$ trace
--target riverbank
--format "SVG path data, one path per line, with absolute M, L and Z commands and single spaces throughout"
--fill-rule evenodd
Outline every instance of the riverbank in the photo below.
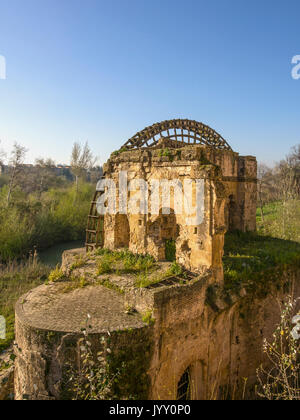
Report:
M 0 189 L 0 264 L 8 262 L 17 259 L 25 259 L 36 249 L 40 252 L 62 242 L 77 241 L 83 240 L 85 236 L 86 223 L 90 205 L 90 201 L 94 191 L 94 185 L 85 183 L 81 183 L 77 192 L 74 186 L 46 191 L 40 196 L 33 194 L 26 196 L 17 196 L 14 202 L 8 207 L 5 203 L 5 195 L 3 189 Z
M 45 250 L 44 250 L 38 254 L 39 261 L 44 264 L 51 267 L 55 267 L 62 262 L 62 255 L 64 251 L 72 249 L 80 248 L 84 247 L 84 241 L 69 241 L 71 242 L 66 242 L 55 245 Z

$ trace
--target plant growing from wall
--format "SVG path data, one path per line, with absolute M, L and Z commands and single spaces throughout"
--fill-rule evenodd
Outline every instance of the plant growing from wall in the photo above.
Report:
M 145 312 L 142 317 L 143 322 L 149 325 L 153 324 L 155 321 L 152 315 L 152 311 L 150 310 L 149 310 Z
M 58 264 L 55 269 L 50 272 L 48 279 L 51 282 L 56 282 L 61 280 L 64 279 L 65 275 L 64 273 L 59 266 Z
M 123 146 L 122 148 L 111 153 L 111 157 L 115 157 L 124 152 L 128 151 L 128 149 L 127 148 Z
M 88 315 L 86 322 L 86 327 L 82 330 L 83 336 L 79 341 L 79 351 L 78 349 L 79 367 L 76 371 L 73 366 L 69 366 L 68 371 L 69 375 L 69 379 L 66 391 L 73 395 L 73 400 L 96 400 L 115 399 L 116 397 L 113 393 L 113 384 L 118 381 L 119 374 L 117 370 L 114 374 L 111 374 L 107 361 L 106 354 L 110 354 L 111 350 L 107 346 L 106 340 L 104 336 L 101 337 L 101 345 L 102 351 L 98 351 L 96 359 L 95 358 L 92 349 L 92 344 L 88 332 L 91 327 L 89 324 L 90 322 L 90 316 Z
M 169 161 L 173 162 L 174 158 L 174 157 L 171 151 L 167 148 L 163 149 L 160 149 L 159 153 L 159 157 L 166 157 L 170 160 Z

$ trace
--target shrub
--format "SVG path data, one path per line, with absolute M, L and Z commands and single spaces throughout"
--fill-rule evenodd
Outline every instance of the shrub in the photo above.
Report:
M 68 188 L 60 189 L 53 189 L 43 193 L 40 198 L 33 194 L 26 197 L 19 193 L 12 206 L 7 207 L 5 203 L 5 195 L 4 186 L 0 192 L 0 261 L 6 262 L 15 258 L 27 257 L 30 251 L 35 247 L 42 249 L 49 247 L 56 243 L 83 239 L 85 233 L 86 223 L 93 187 L 91 184 L 82 184 L 77 194 L 73 186 Z
M 281 312 L 280 322 L 273 334 L 273 340 L 272 344 L 265 340 L 263 349 L 269 361 L 270 367 L 269 369 L 262 366 L 257 370 L 257 374 L 260 386 L 257 392 L 260 397 L 269 400 L 300 400 L 300 384 L 299 379 L 300 365 L 299 354 L 300 346 L 299 333 L 293 326 L 292 318 L 295 308 L 296 301 L 289 297 L 286 302 Z
M 118 369 L 113 375 L 110 371 L 106 356 L 107 352 L 110 355 L 111 351 L 108 347 L 105 337 L 103 336 L 101 341 L 102 349 L 97 354 L 97 358 L 95 359 L 92 349 L 92 343 L 88 333 L 90 327 L 89 322 L 90 317 L 89 314 L 86 323 L 86 328 L 82 329 L 83 336 L 78 343 L 78 357 L 80 366 L 77 371 L 71 364 L 67 369 L 69 378 L 66 386 L 67 392 L 71 395 L 73 400 L 96 400 L 115 399 L 116 397 L 113 393 L 113 385 L 118 382 L 119 373 Z

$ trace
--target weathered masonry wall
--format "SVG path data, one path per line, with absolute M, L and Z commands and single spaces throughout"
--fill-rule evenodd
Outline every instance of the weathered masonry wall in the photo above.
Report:
M 214 303 L 213 310 L 208 301 L 208 290 L 206 286 L 210 281 L 207 277 L 202 284 L 198 283 L 181 289 L 171 289 L 163 295 L 157 296 L 155 308 L 155 351 L 151 364 L 150 373 L 152 385 L 150 399 L 176 399 L 177 385 L 183 373 L 189 368 L 191 384 L 191 399 L 197 399 L 256 398 L 255 389 L 257 382 L 256 370 L 263 362 L 267 367 L 268 361 L 263 354 L 263 341 L 266 337 L 272 343 L 272 335 L 279 321 L 280 313 L 279 305 L 289 293 L 293 292 L 295 297 L 300 295 L 300 271 L 292 270 L 283 274 L 282 285 L 280 289 L 271 286 L 268 296 L 257 293 L 247 295 L 243 289 L 240 296 L 232 295 L 230 304 L 227 297 L 226 302 L 219 296 Z M 246 378 L 245 394 L 243 397 L 244 385 L 244 378 Z
M 118 373 L 118 381 L 112 388 L 109 398 L 140 399 L 176 399 L 178 382 L 184 372 L 189 368 L 191 387 L 190 399 L 208 399 L 241 398 L 244 389 L 243 378 L 247 378 L 245 398 L 255 398 L 254 386 L 257 382 L 256 369 L 262 362 L 267 364 L 262 351 L 264 337 L 270 340 L 280 317 L 279 303 L 292 291 L 296 297 L 300 292 L 300 272 L 298 267 L 285 272 L 273 284 L 270 278 L 269 295 L 257 289 L 224 294 L 223 288 L 219 284 L 217 293 L 211 296 L 211 288 L 216 280 L 212 272 L 187 284 L 144 291 L 151 294 L 151 299 L 145 296 L 143 311 L 151 311 L 156 322 L 147 325 L 139 319 L 139 314 L 126 316 L 126 324 L 121 327 L 118 317 L 125 317 L 124 312 L 111 314 L 115 327 L 111 326 L 109 335 L 104 327 L 102 331 L 91 330 L 89 337 L 96 360 L 98 351 L 103 352 L 113 374 Z M 81 336 L 79 324 L 73 332 L 54 330 L 52 320 L 34 321 L 40 313 L 30 293 L 19 300 L 16 310 L 16 332 L 15 399 L 48 399 L 57 400 L 74 398 L 67 381 L 71 374 L 67 366 L 77 369 L 79 361 L 78 356 Z M 80 309 L 82 318 L 84 311 L 72 303 L 73 299 L 88 297 L 90 303 L 89 312 L 94 307 L 103 305 L 109 299 L 99 300 L 101 295 L 109 293 L 113 302 L 113 291 L 95 288 L 86 288 L 62 296 L 57 291 L 65 285 L 51 285 L 51 298 L 59 305 L 64 302 L 74 311 L 75 320 Z M 36 299 L 44 299 L 46 285 L 33 290 Z M 105 317 L 98 321 L 105 324 Z M 47 305 L 42 310 L 47 311 Z
M 16 306 L 16 323 L 15 328 L 17 345 L 15 349 L 16 358 L 15 365 L 15 400 L 65 400 L 78 399 L 70 381 L 71 376 L 77 377 L 80 364 L 80 348 L 83 344 L 82 342 L 83 334 L 78 326 L 73 332 L 57 330 L 49 323 L 47 328 L 39 328 L 30 321 L 22 308 L 22 299 Z M 94 361 L 100 365 L 98 358 L 99 351 L 105 359 L 110 372 L 105 378 L 109 383 L 109 390 L 104 389 L 104 399 L 147 399 L 150 391 L 150 379 L 148 372 L 154 346 L 153 333 L 153 328 L 141 322 L 137 325 L 130 325 L 130 318 L 128 327 L 121 326 L 100 331 L 90 330 L 88 337 L 94 357 Z M 38 288 L 34 292 L 41 297 L 44 293 L 44 289 Z M 119 381 L 112 381 L 115 376 Z M 80 309 L 75 307 L 74 312 Z
M 134 180 L 141 179 L 145 181 L 150 185 L 153 180 L 179 180 L 183 186 L 185 180 L 204 179 L 204 220 L 199 224 L 187 225 L 186 220 L 191 217 L 183 207 L 182 215 L 175 212 L 174 193 L 167 208 L 160 205 L 158 213 L 153 215 L 149 210 L 148 214 L 106 214 L 104 224 L 104 247 L 114 249 L 125 246 L 135 253 L 148 253 L 159 260 L 165 260 L 165 241 L 170 240 L 176 241 L 176 260 L 189 270 L 202 272 L 206 268 L 221 268 L 224 234 L 228 230 L 254 231 L 256 227 L 256 159 L 252 157 L 239 157 L 237 153 L 226 150 L 218 150 L 206 147 L 193 145 L 175 149 L 140 150 L 121 153 L 111 158 L 104 167 L 105 177 L 113 179 L 119 192 L 119 177 L 121 172 L 127 172 L 128 183 Z M 130 191 L 128 195 L 128 200 L 135 195 L 137 191 Z M 151 201 L 150 192 L 148 190 L 148 202 L 150 207 Z M 160 203 L 162 203 L 162 190 L 160 190 Z M 194 201 L 196 196 L 194 187 Z

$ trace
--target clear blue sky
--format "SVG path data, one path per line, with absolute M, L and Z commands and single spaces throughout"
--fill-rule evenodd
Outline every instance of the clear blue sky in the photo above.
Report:
M 273 1 L 241 0 L 150 0 L 0 0 L 0 54 L 7 59 L 7 80 L 0 80 L 0 138 L 5 149 L 9 150 L 15 140 L 30 149 L 26 161 L 33 161 L 35 157 L 52 157 L 58 162 L 68 162 L 73 141 L 88 141 L 93 150 L 104 162 L 112 150 L 117 149 L 137 131 L 157 121 L 174 118 L 189 118 L 204 122 L 222 134 L 235 150 L 242 154 L 251 154 L 268 163 L 281 159 L 293 145 L 300 143 L 300 81 L 291 79 L 292 56 L 300 53 L 300 0 Z

